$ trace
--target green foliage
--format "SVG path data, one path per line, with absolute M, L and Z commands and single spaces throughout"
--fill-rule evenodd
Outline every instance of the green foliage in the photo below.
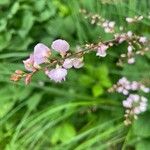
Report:
M 147 16 L 149 9 L 149 2 L 145 0 L 140 1 L 134 0 L 128 0 L 124 2 L 123 0 L 112 1 L 108 0 L 87 0 L 83 1 L 71 0 L 1 0 L 0 3 L 0 149 L 13 150 L 40 150 L 47 149 L 70 150 L 74 149 L 79 150 L 92 149 L 97 150 L 106 149 L 128 149 L 132 148 L 138 150 L 148 150 L 150 146 L 149 142 L 150 136 L 150 130 L 149 111 L 142 115 L 134 123 L 132 127 L 128 128 L 123 125 L 123 108 L 120 106 L 122 99 L 119 95 L 112 96 L 106 90 L 114 84 L 120 76 L 126 76 L 131 80 L 136 80 L 145 81 L 149 85 L 150 74 L 149 69 L 150 56 L 148 52 L 145 57 L 139 56 L 134 66 L 124 65 L 124 68 L 118 67 L 115 64 L 119 55 L 126 49 L 126 44 L 111 48 L 106 58 L 97 58 L 94 54 L 86 55 L 85 60 L 85 67 L 82 69 L 69 71 L 67 81 L 62 84 L 57 84 L 53 83 L 40 72 L 32 79 L 32 83 L 28 86 L 24 86 L 23 82 L 14 84 L 9 79 L 12 72 L 18 69 L 24 69 L 22 62 L 33 50 L 34 45 L 40 42 L 50 46 L 51 41 L 57 38 L 63 38 L 69 42 L 74 51 L 77 45 L 84 44 L 88 42 L 97 42 L 101 39 L 105 40 L 113 37 L 106 34 L 101 28 L 90 24 L 79 12 L 79 8 L 85 8 L 93 13 L 95 12 L 111 20 L 115 20 L 118 27 L 121 25 L 126 26 L 128 30 L 132 30 L 141 35 L 146 35 L 150 38 L 149 31 L 150 23 L 148 19 L 144 19 L 141 23 L 134 26 L 128 26 L 124 20 L 126 16 L 142 15 Z

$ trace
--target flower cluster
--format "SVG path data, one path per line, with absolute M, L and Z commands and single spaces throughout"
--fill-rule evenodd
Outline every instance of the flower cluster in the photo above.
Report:
M 59 39 L 54 41 L 53 41 L 51 45 L 51 49 L 49 48 L 45 45 L 41 43 L 39 43 L 34 47 L 34 51 L 27 59 L 23 61 L 25 68 L 29 73 L 25 73 L 24 71 L 16 71 L 11 77 L 11 80 L 16 82 L 17 81 L 24 77 L 25 79 L 25 84 L 29 84 L 33 75 L 38 71 L 41 70 L 43 70 L 46 75 L 52 80 L 56 82 L 60 82 L 66 79 L 67 74 L 68 70 L 69 69 L 73 67 L 77 69 L 82 67 L 84 65 L 83 60 L 83 55 L 86 53 L 91 51 L 91 50 L 96 52 L 96 55 L 100 57 L 105 57 L 107 53 L 106 54 L 106 50 L 110 47 L 110 43 L 107 42 L 105 43 L 100 42 L 100 43 L 93 45 L 95 44 L 90 44 L 85 46 L 85 50 L 81 50 L 76 52 L 73 54 L 72 55 L 70 51 L 69 53 L 70 45 L 65 40 Z M 56 51 L 59 55 L 60 53 L 60 58 L 55 58 L 53 52 L 54 51 Z
M 146 111 L 147 102 L 147 98 L 144 97 L 134 93 L 140 91 L 141 91 L 145 93 L 150 93 L 150 88 L 147 87 L 143 84 L 139 82 L 135 81 L 128 81 L 126 77 L 122 77 L 117 83 L 113 85 L 114 86 L 107 91 L 112 92 L 114 92 L 115 91 L 122 94 L 126 96 L 129 96 L 123 101 L 123 105 L 126 109 L 125 114 L 125 123 L 126 125 L 131 124 L 133 119 L 137 119 L 137 115 L 145 111 Z
M 127 95 L 132 91 L 136 91 L 140 90 L 144 92 L 144 93 L 148 93 L 150 92 L 150 88 L 147 87 L 143 84 L 139 82 L 135 81 L 130 81 L 126 79 L 128 78 L 124 77 L 121 77 L 123 78 L 119 79 L 117 83 L 113 85 L 113 87 L 109 89 L 110 92 L 114 92 L 115 91 L 119 93 L 122 93 L 123 95 Z
M 132 17 L 126 17 L 126 21 L 129 23 L 133 23 L 141 21 L 144 17 L 142 16 L 133 16 L 135 17 L 130 18 Z
M 127 33 L 123 33 L 119 34 L 120 33 L 115 34 L 115 38 L 118 38 L 119 43 L 121 43 L 125 41 L 127 41 L 128 45 L 127 49 L 127 53 L 125 54 L 126 53 L 121 54 L 120 58 L 117 64 L 121 66 L 122 66 L 125 61 L 127 61 L 128 64 L 132 64 L 135 63 L 135 56 L 138 55 L 144 55 L 148 50 L 149 52 L 148 42 L 147 38 L 143 36 L 139 36 L 135 34 L 134 35 L 132 31 L 128 31 Z
M 101 16 L 98 14 L 88 13 L 85 9 L 81 9 L 80 12 L 84 15 L 86 19 L 89 19 L 91 24 L 96 24 L 98 26 L 102 27 L 106 33 L 114 33 L 115 29 L 115 22 L 114 21 L 110 21 L 106 19 L 105 19 Z
M 84 9 L 81 9 L 80 11 L 84 16 L 85 18 L 89 20 L 91 24 L 94 24 L 103 28 L 106 33 L 112 33 L 117 40 L 118 43 L 121 43 L 125 41 L 128 43 L 127 53 L 125 53 L 121 54 L 121 55 L 118 62 L 117 61 L 117 65 L 122 66 L 126 61 L 128 64 L 132 64 L 135 63 L 135 56 L 138 55 L 144 55 L 148 50 L 149 52 L 149 47 L 145 47 L 148 45 L 148 41 L 146 37 L 142 36 L 138 36 L 131 31 L 124 31 L 125 29 L 121 26 L 119 28 L 119 32 L 118 30 L 115 26 L 116 23 L 113 21 L 109 21 L 109 20 L 104 18 L 98 14 L 94 14 Z M 126 21 L 129 23 L 135 23 L 142 20 L 145 17 L 141 16 L 136 16 L 132 18 L 128 17 L 126 17 Z M 123 34 L 123 30 L 124 32 Z
M 28 73 L 21 71 L 22 73 L 21 74 L 15 73 L 11 76 L 11 80 L 16 82 L 20 80 L 21 78 L 25 78 L 25 83 L 28 84 L 30 83 L 32 77 L 36 72 L 40 70 L 44 70 L 44 73 L 52 80 L 56 82 L 60 82 L 66 79 L 66 77 L 68 70 L 69 69 L 73 67 L 77 69 L 82 67 L 84 64 L 83 62 L 84 54 L 91 52 L 96 52 L 96 56 L 103 57 L 107 56 L 107 50 L 111 47 L 115 45 L 119 45 L 121 43 L 125 41 L 129 43 L 128 50 L 127 54 L 123 54 L 122 53 L 121 58 L 125 59 L 126 58 L 128 59 L 128 63 L 131 64 L 135 62 L 135 57 L 134 59 L 135 54 L 139 54 L 143 55 L 148 49 L 148 47 L 143 48 L 141 51 L 133 51 L 135 46 L 137 45 L 140 47 L 144 46 L 147 41 L 146 37 L 142 37 L 135 35 L 130 31 L 126 32 L 128 33 L 116 34 L 115 33 L 114 39 L 103 42 L 101 40 L 99 43 L 95 44 L 86 44 L 83 48 L 73 53 L 69 52 L 70 46 L 67 41 L 60 39 L 53 41 L 51 45 L 51 49 L 45 45 L 41 43 L 38 43 L 34 48 L 34 53 L 30 54 L 29 58 L 23 61 L 25 68 L 29 73 Z M 56 51 L 59 55 L 59 57 L 55 57 L 53 51 Z M 124 60 L 120 59 L 118 64 L 122 64 Z M 124 93 L 128 92 L 124 90 Z
M 136 94 L 130 94 L 127 98 L 127 99 L 123 101 L 123 105 L 126 109 L 125 114 L 125 122 L 124 120 L 125 125 L 128 125 L 132 123 L 132 120 L 133 118 L 136 119 L 139 117 L 137 115 L 141 113 L 146 111 L 147 107 L 147 100 L 148 102 L 147 98 L 143 97 L 145 96 L 140 96 Z

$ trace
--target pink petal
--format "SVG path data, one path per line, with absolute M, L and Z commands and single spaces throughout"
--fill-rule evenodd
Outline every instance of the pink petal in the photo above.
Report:
M 104 44 L 102 44 L 98 47 L 97 52 L 97 54 L 96 55 L 101 57 L 105 57 L 107 55 L 106 51 L 108 48 L 108 46 Z
M 64 81 L 67 74 L 67 70 L 63 68 L 59 67 L 61 68 L 57 68 L 53 69 L 52 70 L 48 72 L 47 70 L 46 73 L 50 79 L 55 81 L 56 82 L 61 82 L 63 79 Z
M 37 64 L 41 64 L 46 62 L 48 58 L 51 54 L 51 52 L 49 48 L 45 45 L 41 43 L 38 43 L 34 48 L 34 62 Z
M 29 58 L 23 61 L 24 65 L 26 69 L 26 70 L 30 71 L 34 71 L 35 69 L 33 65 L 34 63 L 33 54 L 31 54 Z
M 83 60 L 82 58 L 74 58 L 73 63 L 74 68 L 80 68 L 84 65 Z
M 62 53 L 60 54 L 64 54 L 69 50 L 70 46 L 65 40 L 60 39 L 53 41 L 53 42 L 51 46 L 53 50 L 54 49 L 56 51 Z
M 72 68 L 73 64 L 73 59 L 68 58 L 66 59 L 65 60 L 63 64 L 63 67 L 67 69 L 68 69 Z

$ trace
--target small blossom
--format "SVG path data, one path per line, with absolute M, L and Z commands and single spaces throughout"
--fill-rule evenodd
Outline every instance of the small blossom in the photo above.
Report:
M 115 23 L 116 22 L 113 21 L 109 22 L 108 26 L 111 28 L 114 28 L 115 24 Z
M 67 69 L 69 69 L 73 67 L 76 68 L 81 68 L 84 64 L 83 63 L 83 59 L 81 58 L 69 58 L 65 59 L 65 60 L 63 64 L 63 67 Z
M 129 32 L 128 30 L 127 35 L 130 39 L 131 38 L 133 34 L 130 30 Z
M 150 92 L 150 88 L 146 87 L 143 85 L 141 85 L 140 88 L 143 92 L 148 93 Z
M 73 59 L 72 58 L 69 58 L 65 59 L 65 60 L 63 64 L 63 67 L 67 69 L 68 69 L 72 68 L 73 64 Z
M 131 89 L 134 91 L 138 89 L 139 87 L 139 83 L 135 81 L 134 80 L 131 84 Z
M 63 79 L 64 81 L 67 74 L 67 70 L 61 67 L 59 67 L 54 69 L 53 69 L 49 71 L 46 71 L 46 73 L 50 79 L 55 81 L 56 82 L 61 82 Z
M 23 61 L 24 65 L 26 69 L 26 70 L 30 71 L 34 71 L 35 69 L 34 65 L 33 67 L 34 63 L 34 58 L 32 53 L 28 59 Z
M 145 111 L 146 111 L 147 105 L 147 98 L 146 98 L 142 96 L 140 96 L 136 94 L 130 94 L 128 98 L 127 99 L 123 101 L 123 106 L 128 109 L 130 108 L 132 112 L 136 115 L 141 113 Z M 129 110 L 128 114 L 130 112 Z
M 132 51 L 132 46 L 130 44 L 128 47 L 128 52 L 131 53 Z
M 108 46 L 104 44 L 102 44 L 98 47 L 97 51 L 96 56 L 105 57 L 107 55 L 106 51 L 108 48 Z
M 118 42 L 118 43 L 122 43 L 123 42 L 127 39 L 126 34 L 123 33 L 123 34 L 118 35 L 120 34 L 115 34 L 115 37 Z
M 34 63 L 38 65 L 44 63 L 48 62 L 48 59 L 51 54 L 51 52 L 49 48 L 45 45 L 41 43 L 38 43 L 34 48 Z
M 15 73 L 19 75 L 22 75 L 24 72 L 21 70 L 16 70 Z
M 133 58 L 129 58 L 128 60 L 128 64 L 133 64 L 135 62 L 135 58 L 131 57 Z
M 129 24 L 130 23 L 134 22 L 134 19 L 132 18 L 127 17 L 126 20 Z
M 83 58 L 74 58 L 73 60 L 73 64 L 74 68 L 80 68 L 84 65 L 83 60 Z
M 22 76 L 15 73 L 11 75 L 10 80 L 16 82 L 20 80 Z
M 28 85 L 31 81 L 32 74 L 27 74 L 25 77 L 25 84 Z
M 140 37 L 139 42 L 140 42 L 144 44 L 147 40 L 147 38 L 145 37 Z
M 65 55 L 68 50 L 69 50 L 70 46 L 65 40 L 60 39 L 53 41 L 53 42 L 51 46 L 52 48 L 53 49 L 58 52 L 62 55 Z
M 140 16 L 136 19 L 139 21 L 140 21 L 145 17 L 141 16 Z

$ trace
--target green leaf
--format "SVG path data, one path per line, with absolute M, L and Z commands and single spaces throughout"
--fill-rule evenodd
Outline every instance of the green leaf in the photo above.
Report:
M 34 17 L 32 13 L 33 12 L 27 11 L 26 10 L 23 14 L 22 23 L 21 28 L 18 33 L 19 33 L 20 36 L 24 38 L 28 33 L 33 25 L 34 21 Z
M 76 133 L 75 129 L 73 125 L 69 123 L 65 123 L 61 125 L 56 128 L 55 129 L 54 133 L 52 134 L 51 141 L 52 144 L 55 144 L 60 141 L 63 143 L 69 140 L 75 136 L 76 134 Z
M 150 148 L 150 141 L 149 143 L 150 139 L 148 140 L 144 140 L 140 141 L 136 144 L 136 150 L 149 150 Z
M 8 5 L 10 2 L 10 0 L 1 0 L 0 3 L 0 5 Z
M 80 84 L 84 86 L 89 86 L 94 82 L 93 78 L 87 75 L 81 75 L 79 79 Z
M 64 123 L 62 126 L 61 130 L 62 130 L 60 137 L 61 142 L 65 142 L 68 141 L 76 135 L 76 133 L 75 129 L 73 125 L 69 123 Z
M 37 0 L 39 1 L 35 0 L 34 0 L 35 2 L 34 1 L 34 6 L 35 10 L 41 12 L 44 8 L 46 4 L 46 0 Z
M 35 109 L 36 109 L 36 108 L 38 105 L 41 99 L 42 95 L 43 94 L 35 94 L 30 98 L 28 99 L 27 104 L 29 110 L 31 111 Z
M 9 42 L 11 39 L 12 35 L 10 31 L 9 32 L 1 33 L 0 36 L 0 51 L 7 47 L 9 43 Z
M 13 15 L 15 15 L 19 9 L 20 7 L 20 6 L 19 2 L 16 1 L 12 6 L 10 9 L 10 11 L 8 15 L 8 17 L 9 19 L 13 17 Z
M 52 135 L 51 140 L 50 140 L 52 144 L 57 144 L 55 143 L 59 142 L 61 134 L 61 129 L 62 131 L 61 126 L 60 126 L 56 128 L 55 129 Z
M 100 82 L 102 86 L 107 88 L 112 86 L 111 79 L 110 81 L 109 77 L 105 76 L 101 76 L 101 78 Z
M 92 87 L 92 92 L 94 97 L 97 97 L 103 94 L 104 91 L 101 85 L 99 84 L 97 84 Z
M 133 128 L 134 134 L 142 137 L 150 137 L 150 118 L 149 120 L 150 113 L 148 112 L 139 117 L 139 119 L 135 121 Z
M 105 65 L 99 65 L 101 66 L 96 69 L 97 76 L 98 78 L 102 76 L 108 76 L 109 71 L 108 70 L 107 66 Z

